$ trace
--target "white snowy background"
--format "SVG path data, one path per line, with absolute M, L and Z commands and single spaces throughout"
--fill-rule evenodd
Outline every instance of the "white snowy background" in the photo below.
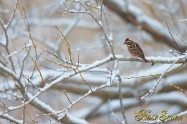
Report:
M 160 114 L 164 110 L 168 110 L 168 115 L 180 115 L 184 116 L 183 121 L 172 121 L 166 120 L 170 124 L 185 124 L 187 111 L 187 73 L 186 69 L 187 55 L 187 35 L 186 30 L 187 26 L 187 0 L 98 0 L 34 0 L 30 1 L 22 0 L 0 0 L 0 123 L 5 124 L 13 123 L 20 124 L 93 124 L 103 123 L 106 124 L 139 124 L 145 122 L 144 120 L 136 121 L 135 117 L 140 110 L 151 110 L 151 114 Z M 132 59 L 126 47 L 123 43 L 127 37 L 139 44 L 144 52 L 146 59 L 150 61 L 147 63 L 140 59 Z M 147 123 L 153 123 L 160 122 L 160 120 L 154 120 Z

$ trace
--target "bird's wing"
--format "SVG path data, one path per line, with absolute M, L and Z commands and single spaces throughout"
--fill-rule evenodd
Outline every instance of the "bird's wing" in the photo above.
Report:
M 134 45 L 136 52 L 137 56 L 142 57 L 144 57 L 144 55 L 143 51 L 140 46 L 136 43 Z

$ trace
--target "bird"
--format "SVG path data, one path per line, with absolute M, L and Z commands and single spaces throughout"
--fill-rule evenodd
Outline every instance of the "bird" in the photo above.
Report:
M 145 58 L 144 53 L 140 46 L 135 42 L 131 40 L 128 38 L 126 38 L 125 42 L 122 44 L 126 44 L 128 48 L 129 53 L 131 54 L 132 58 L 137 58 L 138 57 L 144 60 L 144 62 L 150 62 Z

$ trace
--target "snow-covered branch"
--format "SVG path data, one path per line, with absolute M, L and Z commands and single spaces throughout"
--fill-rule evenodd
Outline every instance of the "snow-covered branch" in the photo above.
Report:
M 158 3 L 155 1 L 147 1 L 136 3 L 137 0 L 130 1 L 104 0 L 69 0 L 42 2 L 37 2 L 38 6 L 32 1 L 25 2 L 18 0 L 14 2 L 2 1 L 1 3 L 4 7 L 0 9 L 0 44 L 0 119 L 0 123 L 6 124 L 12 122 L 17 124 L 36 123 L 53 123 L 77 124 L 102 123 L 113 123 L 117 122 L 122 124 L 135 123 L 136 119 L 131 120 L 137 113 L 137 109 L 145 109 L 149 108 L 158 112 L 159 108 L 169 109 L 171 114 L 186 115 L 187 77 L 186 65 L 187 61 L 185 29 L 186 25 L 180 23 L 185 23 L 185 19 L 182 21 L 175 21 L 175 19 L 184 18 L 186 14 L 183 2 L 165 1 Z M 146 62 L 134 55 L 127 52 L 128 49 L 123 45 L 122 40 L 132 34 L 134 41 L 144 41 L 146 35 L 146 42 L 137 42 L 145 53 Z M 128 48 L 133 52 L 142 53 L 137 45 L 129 44 Z M 170 15 L 172 20 L 165 23 L 160 22 L 164 18 L 170 19 Z M 161 41 L 169 45 L 162 45 L 157 42 L 151 42 L 151 40 Z M 160 120 L 152 121 L 144 119 L 142 122 L 148 122 L 153 123 Z M 170 50 L 169 46 L 177 50 Z M 117 18 L 116 15 L 122 18 Z M 151 11 L 146 12 L 147 9 Z M 129 112 L 131 117 L 129 119 Z

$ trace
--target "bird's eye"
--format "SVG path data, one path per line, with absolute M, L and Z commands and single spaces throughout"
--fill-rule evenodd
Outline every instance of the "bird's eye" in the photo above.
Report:
M 126 41 L 127 46 L 128 45 L 131 44 L 131 41 Z

